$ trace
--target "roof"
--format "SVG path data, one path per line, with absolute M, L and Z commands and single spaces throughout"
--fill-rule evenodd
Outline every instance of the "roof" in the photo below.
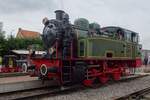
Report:
M 12 50 L 13 53 L 23 55 L 28 55 L 29 54 L 29 50 Z M 37 55 L 41 55 L 47 52 L 43 51 L 35 51 L 36 56 Z
M 40 33 L 38 32 L 26 30 L 19 28 L 18 31 L 16 38 L 39 38 L 40 37 Z
M 115 26 L 108 26 L 106 27 L 102 27 L 101 30 L 104 30 L 110 28 L 114 30 L 122 29 L 123 31 L 127 31 L 132 33 L 139 34 L 139 33 L 126 29 L 121 27 Z

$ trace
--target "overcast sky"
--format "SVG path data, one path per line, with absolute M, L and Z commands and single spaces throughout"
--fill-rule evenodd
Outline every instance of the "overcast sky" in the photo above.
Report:
M 19 27 L 20 27 L 24 29 L 35 31 L 42 32 L 43 27 L 42 22 L 43 17 L 54 18 L 55 16 L 54 11 L 58 9 L 64 9 L 70 16 L 71 22 L 72 22 L 77 18 L 82 17 L 86 18 L 91 22 L 98 22 L 102 27 L 105 26 L 120 26 L 136 32 L 140 33 L 140 38 L 142 45 L 143 43 L 143 48 L 148 49 L 150 49 L 150 5 L 149 7 L 150 1 L 148 0 L 0 0 L 0 19 L 4 24 L 4 29 L 9 35 L 11 32 L 15 35 Z

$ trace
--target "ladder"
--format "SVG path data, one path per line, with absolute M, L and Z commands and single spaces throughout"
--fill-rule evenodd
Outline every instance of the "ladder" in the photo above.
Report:
M 67 39 L 63 41 L 63 57 L 64 59 L 71 58 L 72 46 L 71 47 L 72 42 Z
M 72 81 L 72 70 L 71 61 L 65 60 L 67 61 L 63 61 L 62 74 L 62 83 L 64 86 L 67 85 L 71 85 Z
M 71 63 L 72 53 L 72 44 L 73 40 L 71 39 L 69 38 L 71 38 L 69 34 L 65 34 L 65 36 L 63 40 L 63 53 L 62 51 L 63 55 L 62 53 L 63 64 L 62 69 L 62 75 L 61 73 L 62 77 L 62 84 L 65 86 L 71 85 L 72 81 L 72 67 Z

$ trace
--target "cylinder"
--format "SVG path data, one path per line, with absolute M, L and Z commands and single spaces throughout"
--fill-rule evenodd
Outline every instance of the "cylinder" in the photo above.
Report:
M 63 18 L 63 14 L 66 13 L 62 10 L 56 10 L 55 12 L 57 21 L 58 20 L 62 20 Z
M 48 67 L 44 64 L 42 64 L 40 68 L 40 71 L 41 75 L 45 76 L 46 75 L 48 74 L 46 73 L 57 73 L 58 72 L 58 68 L 56 67 Z

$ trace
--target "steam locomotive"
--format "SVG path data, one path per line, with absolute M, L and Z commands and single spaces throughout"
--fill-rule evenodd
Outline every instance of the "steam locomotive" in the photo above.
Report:
M 37 76 L 42 80 L 57 80 L 61 86 L 65 86 L 77 84 L 82 84 L 86 86 L 92 86 L 95 82 L 104 84 L 111 79 L 120 80 L 121 77 L 134 74 L 136 68 L 139 68 L 141 65 L 141 51 L 142 47 L 139 43 L 139 34 L 135 32 L 119 27 L 112 26 L 106 27 L 101 28 L 98 23 L 89 23 L 88 19 L 82 18 L 76 19 L 73 24 L 70 23 L 68 14 L 61 10 L 55 11 L 56 15 L 56 19 L 47 20 L 47 18 L 43 19 L 43 23 L 45 26 L 43 32 L 42 39 L 44 43 L 46 53 L 39 57 L 34 56 L 34 52 L 31 53 L 30 58 L 31 63 L 28 67 L 28 72 L 35 76 Z

